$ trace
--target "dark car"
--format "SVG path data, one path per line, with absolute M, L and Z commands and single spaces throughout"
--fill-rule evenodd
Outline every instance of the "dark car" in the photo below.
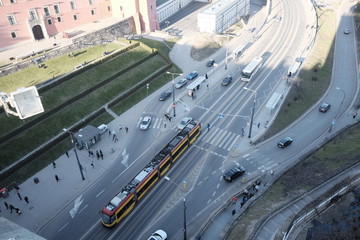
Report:
M 277 144 L 278 147 L 280 148 L 284 148 L 290 145 L 293 141 L 294 140 L 289 137 L 287 137 L 285 138 L 280 140 Z
M 159 100 L 162 101 L 163 101 L 170 97 L 172 93 L 170 90 L 165 90 L 167 91 L 162 92 L 159 97 Z
M 215 60 L 214 59 L 210 59 L 206 64 L 206 67 L 211 67 L 215 64 Z
M 324 113 L 328 111 L 330 109 L 331 105 L 327 103 L 323 103 L 319 108 L 320 113 L 321 112 L 325 112 Z
M 232 81 L 232 77 L 230 76 L 226 76 L 222 81 L 222 85 L 225 86 L 229 85 L 231 82 Z
M 187 75 L 186 79 L 188 80 L 192 80 L 196 78 L 198 76 L 198 72 L 196 71 L 195 71 L 191 72 L 191 73 Z
M 225 173 L 223 176 L 223 177 L 226 181 L 231 182 L 245 173 L 245 169 L 241 166 L 237 167 L 237 166 L 232 168 L 226 172 Z

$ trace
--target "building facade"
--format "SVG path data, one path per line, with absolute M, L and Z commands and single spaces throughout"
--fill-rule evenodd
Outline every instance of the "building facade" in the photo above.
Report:
M 106 0 L 67 0 L 63 1 L 53 0 L 0 0 L 0 49 L 21 42 L 28 40 L 39 40 L 51 37 L 70 29 L 90 22 L 95 21 L 111 16 L 111 8 L 110 1 Z

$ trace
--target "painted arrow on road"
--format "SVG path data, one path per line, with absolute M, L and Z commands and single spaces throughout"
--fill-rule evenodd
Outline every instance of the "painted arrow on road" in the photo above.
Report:
M 72 218 L 74 218 L 77 212 L 80 207 L 80 206 L 83 201 L 82 198 L 81 200 L 82 195 L 80 196 L 76 199 L 74 204 L 74 208 L 69 211 Z

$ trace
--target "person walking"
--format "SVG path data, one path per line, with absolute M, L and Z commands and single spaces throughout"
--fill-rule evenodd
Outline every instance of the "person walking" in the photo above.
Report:
M 122 130 L 122 125 L 120 123 L 119 127 L 119 131 Z
M 65 153 L 68 158 L 69 158 L 69 154 L 66 150 L 66 153 Z
M 100 159 L 100 155 L 98 151 L 96 151 L 96 156 L 98 161 Z
M 9 210 L 9 206 L 7 202 L 5 200 L 4 204 L 7 210 L 8 208 Z
M 99 153 L 102 160 L 103 160 L 103 154 L 101 150 L 100 149 Z
M 207 123 L 207 128 L 209 132 L 210 129 L 210 123 Z
M 126 133 L 128 133 L 129 128 L 126 126 L 125 129 Z
M 56 169 L 56 164 L 54 160 L 52 163 L 54 169 L 55 167 Z
M 19 198 L 19 200 L 22 200 L 21 194 L 18 192 L 17 194 Z
M 109 137 L 111 135 L 111 131 L 110 130 L 108 131 L 109 135 L 108 135 Z
M 25 196 L 24 199 L 27 204 L 29 203 L 29 200 L 27 196 Z
M 56 173 L 55 175 L 55 179 L 57 182 L 61 180 L 60 179 Z
M 19 215 L 21 214 L 21 212 L 19 208 L 15 208 L 16 213 Z
M 92 168 L 94 168 L 94 164 L 92 160 L 91 164 Z
M 14 206 L 10 204 L 9 206 L 10 210 L 10 213 L 12 213 L 12 210 L 16 208 Z

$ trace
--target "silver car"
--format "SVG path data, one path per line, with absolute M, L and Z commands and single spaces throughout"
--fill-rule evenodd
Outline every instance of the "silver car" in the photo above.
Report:
M 180 122 L 178 125 L 178 129 L 180 129 L 180 130 L 184 128 L 188 123 L 192 121 L 192 117 L 184 117 Z
M 142 120 L 140 124 L 140 129 L 143 130 L 147 130 L 151 124 L 152 118 L 149 116 L 145 116 Z
M 180 89 L 181 88 L 187 84 L 187 79 L 183 78 L 185 79 L 181 79 L 175 84 L 175 88 L 177 89 Z

